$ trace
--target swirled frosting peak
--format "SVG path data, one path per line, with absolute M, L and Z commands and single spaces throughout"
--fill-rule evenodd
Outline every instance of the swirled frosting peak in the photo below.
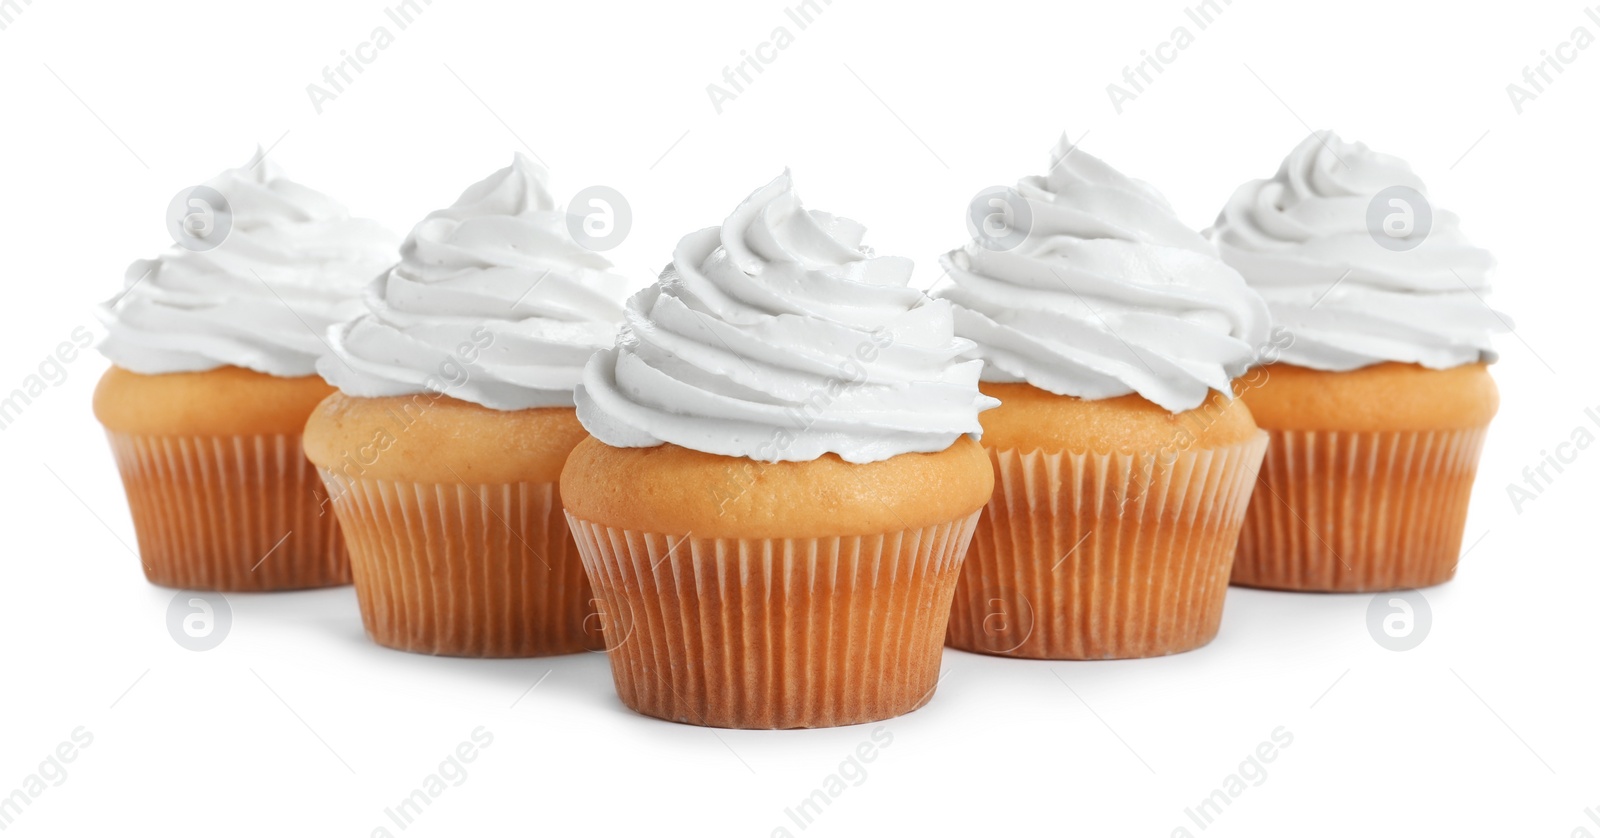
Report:
M 285 178 L 279 168 L 259 151 L 252 162 L 219 175 L 203 184 L 221 195 L 226 207 L 206 207 L 229 225 L 219 244 L 206 250 L 174 245 L 156 258 L 135 261 L 126 272 L 123 292 L 96 309 L 108 332 L 100 350 L 116 365 L 145 374 L 188 372 L 235 366 L 284 377 L 313 375 L 317 358 L 324 350 L 322 331 L 359 311 L 361 289 L 392 263 L 396 237 L 375 221 L 353 218 L 334 199 Z
M 434 211 L 417 224 L 401 248 L 401 261 L 371 285 L 366 298 L 368 313 L 333 329 L 328 337 L 332 352 L 318 363 L 318 372 L 348 395 L 370 397 L 441 393 L 499 410 L 570 406 L 585 363 L 595 350 L 612 345 L 622 314 L 621 302 L 628 280 L 611 272 L 611 262 L 572 239 L 566 215 L 558 209 L 548 189 L 545 170 L 519 153 L 511 164 L 468 188 L 450 207 Z
M 934 294 L 955 304 L 957 333 L 976 342 L 975 355 L 986 361 L 984 380 L 1025 383 L 1061 395 L 1094 400 L 1136 393 L 1174 413 L 1200 406 L 1211 391 L 1231 392 L 1231 379 L 1252 365 L 1268 330 L 1265 304 L 1236 271 L 1224 264 L 1203 236 L 1181 223 L 1161 193 L 1068 144 L 1064 135 L 1053 151 L 1047 175 L 1023 177 L 984 223 L 1000 225 L 940 260 L 951 280 Z
M 1510 322 L 1482 302 L 1494 260 L 1489 253 L 1468 243 L 1454 214 L 1429 205 L 1424 184 L 1403 160 L 1345 141 L 1328 130 L 1310 135 L 1287 156 L 1274 178 L 1246 182 L 1235 191 L 1210 232 L 1224 259 L 1267 299 L 1275 323 L 1293 334 L 1293 342 L 1281 355 L 1288 364 L 1341 372 L 1390 360 L 1441 368 L 1496 359 L 1490 335 L 1510 329 Z
M 669 443 L 712 454 L 771 462 L 813 460 L 831 452 L 851 463 L 874 462 L 905 453 L 943 451 L 964 434 L 980 435 L 979 411 L 997 404 L 977 391 L 980 362 L 959 360 L 972 344 L 955 336 L 950 306 L 907 286 L 913 265 L 906 257 L 879 256 L 861 245 L 865 228 L 857 222 L 803 207 L 787 172 L 748 197 L 721 225 L 684 236 L 658 282 L 629 300 L 625 327 L 615 347 L 590 359 L 577 395 L 578 417 L 594 437 L 613 447 L 648 447 Z

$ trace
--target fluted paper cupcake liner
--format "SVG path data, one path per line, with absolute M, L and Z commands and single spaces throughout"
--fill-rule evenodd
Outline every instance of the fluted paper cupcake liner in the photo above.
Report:
M 564 654 L 599 648 L 601 641 L 589 586 L 564 519 L 556 484 L 540 482 L 501 484 L 428 484 L 346 477 L 325 469 L 322 473 L 348 541 L 358 598 L 366 631 L 375 642 L 388 647 L 420 653 L 475 657 L 528 657 Z
M 302 453 L 300 434 L 213 436 L 142 435 L 111 432 L 108 437 L 123 480 L 147 578 L 155 584 L 188 590 L 265 591 L 348 585 L 351 572 L 334 514 L 318 504 L 321 487 L 314 468 Z
M 1219 626 L 1236 540 L 1268 437 L 1260 434 L 1248 441 L 1223 448 L 1162 454 L 1077 454 L 988 449 L 996 469 L 996 491 L 980 519 L 954 599 L 947 641 L 954 649 L 1016 657 L 1075 660 L 1150 657 L 1191 650 L 1210 642 Z
M 879 720 L 907 713 L 928 702 L 937 683 L 950 598 L 977 515 L 933 526 L 872 536 L 783 539 L 700 538 L 622 530 L 568 516 L 583 560 L 600 602 L 615 684 L 622 702 L 640 713 L 682 723 L 716 727 L 769 729 L 838 726 Z
M 1425 587 L 1448 581 L 1454 574 L 1464 533 L 1469 498 L 1487 428 L 1446 431 L 1390 432 L 1270 431 L 1271 442 L 1241 535 L 1232 580 L 1234 584 L 1283 590 L 1349 592 Z

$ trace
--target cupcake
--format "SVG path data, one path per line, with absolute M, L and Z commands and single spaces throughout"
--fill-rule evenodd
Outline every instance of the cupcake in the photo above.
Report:
M 992 490 L 993 474 L 978 444 L 978 412 L 993 404 L 976 390 L 980 363 L 958 359 L 972 345 L 954 336 L 950 307 L 907 286 L 913 263 L 862 247 L 863 225 L 802 206 L 787 172 L 748 197 L 722 224 L 683 237 L 658 283 L 632 297 L 617 346 L 591 359 L 577 394 L 578 417 L 592 436 L 577 445 L 562 474 L 562 495 L 584 565 L 600 603 L 617 691 L 625 704 L 639 713 L 688 724 L 743 728 L 825 727 L 879 720 L 912 711 L 930 700 L 937 681 L 950 598 L 978 512 Z
M 305 452 L 316 465 L 346 536 L 365 630 L 378 644 L 412 652 L 473 657 L 525 657 L 579 652 L 600 643 L 589 588 L 561 510 L 558 476 L 571 449 L 585 436 L 573 409 L 573 393 L 589 355 L 614 342 L 626 282 L 604 258 L 576 242 L 548 190 L 544 170 L 518 153 L 511 164 L 470 187 L 450 207 L 433 212 L 416 225 L 401 248 L 401 261 L 373 283 L 366 296 L 367 313 L 333 329 L 318 371 L 339 390 L 321 403 L 305 427 Z
M 955 594 L 947 643 L 968 651 L 1029 658 L 1086 659 L 1151 657 L 1194 649 L 1212 640 L 1218 629 L 1239 527 L 1266 441 L 1244 404 L 1230 398 L 1232 379 L 1246 370 L 1268 339 L 1267 307 L 1200 234 L 1184 226 L 1158 191 L 1067 145 L 1064 137 L 1053 153 L 1048 175 L 1027 177 L 1000 195 L 1009 208 L 1003 220 L 994 213 L 973 243 L 942 257 L 950 281 L 934 295 L 954 304 L 957 333 L 977 344 L 972 356 L 984 360 L 981 389 L 1002 404 L 984 415 L 982 443 L 996 470 L 996 492 L 982 514 Z
M 190 193 L 198 230 L 181 229 L 179 243 L 154 259 L 135 261 L 126 272 L 124 291 L 96 310 L 108 333 L 100 348 L 112 363 L 94 392 L 93 412 L 106 429 L 125 487 L 145 572 L 151 583 L 196 590 L 267 591 L 349 584 L 350 568 L 334 518 L 319 510 L 317 476 L 301 452 L 301 431 L 312 410 L 332 389 L 314 373 L 325 328 L 360 311 L 360 290 L 389 264 L 396 238 L 374 221 L 352 218 L 338 202 L 285 178 L 276 165 L 259 155 L 251 164 L 222 173 Z
M 1498 392 L 1486 368 L 1495 358 L 1490 336 L 1511 326 L 1483 302 L 1493 258 L 1464 239 L 1456 215 L 1429 206 L 1423 184 L 1406 163 L 1323 131 L 1306 138 L 1285 160 L 1274 178 L 1245 183 L 1235 192 L 1210 232 L 1222 255 L 1267 300 L 1275 325 L 1293 336 L 1274 363 L 1261 368 L 1243 398 L 1272 440 L 1239 544 L 1232 582 L 1255 587 L 1312 591 L 1371 591 L 1429 586 L 1452 579 L 1460 550 L 1471 489 L 1488 424 L 1498 408 Z

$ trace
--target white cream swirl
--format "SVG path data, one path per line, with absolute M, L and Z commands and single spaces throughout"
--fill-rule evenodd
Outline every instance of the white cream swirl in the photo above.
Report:
M 318 371 L 341 391 L 354 396 L 375 397 L 440 392 L 498 410 L 573 406 L 573 391 L 591 354 L 612 344 L 622 317 L 621 300 L 629 280 L 611 272 L 609 260 L 577 243 L 549 191 L 545 170 L 518 152 L 511 164 L 465 190 L 452 206 L 432 212 L 417 224 L 401 248 L 402 261 L 372 284 L 367 295 L 368 313 L 329 331 L 330 354 L 318 362 Z
M 1049 174 L 1022 178 L 1009 198 L 1008 228 L 945 255 L 941 260 L 951 280 L 934 294 L 955 304 L 957 332 L 977 343 L 976 356 L 986 361 L 984 381 L 1027 383 L 1059 395 L 1095 400 L 1136 393 L 1174 413 L 1200 406 L 1211 391 L 1231 392 L 1231 379 L 1248 369 L 1268 334 L 1267 308 L 1237 272 L 1223 263 L 1203 236 L 1181 223 L 1161 193 L 1069 145 L 1064 135 L 1052 153 Z
M 1275 323 L 1294 335 L 1282 357 L 1287 363 L 1329 371 L 1346 371 L 1386 361 L 1413 363 L 1436 369 L 1496 359 L 1490 336 L 1511 329 L 1511 323 L 1482 302 L 1494 260 L 1489 253 L 1468 243 L 1453 213 L 1427 206 L 1425 185 L 1402 159 L 1372 151 L 1326 131 L 1310 135 L 1287 156 L 1274 178 L 1247 182 L 1238 188 L 1209 232 L 1224 259 L 1267 299 Z M 1410 211 L 1410 237 L 1396 249 L 1380 245 L 1383 218 Z M 1368 209 L 1389 187 L 1404 187 L 1422 195 L 1423 207 L 1414 199 L 1395 205 L 1379 199 L 1377 231 Z M 1420 212 L 1431 212 L 1431 229 L 1422 229 Z M 1396 228 L 1404 232 L 1405 215 L 1397 215 Z
M 126 272 L 123 293 L 96 308 L 109 333 L 99 348 L 114 364 L 139 373 L 158 374 L 208 370 L 231 365 L 282 377 L 313 375 L 317 358 L 325 349 L 321 335 L 328 326 L 360 311 L 360 290 L 392 263 L 396 236 L 373 220 L 353 218 L 333 199 L 287 179 L 276 165 L 259 152 L 252 163 L 220 174 L 203 184 L 221 193 L 231 214 L 231 228 L 219 246 L 201 252 L 174 245 L 157 258 L 135 261 Z
M 998 404 L 977 392 L 980 362 L 958 360 L 972 344 L 955 336 L 950 306 L 907 286 L 913 263 L 902 256 L 877 256 L 860 244 L 866 229 L 855 221 L 803 208 L 787 172 L 748 197 L 721 225 L 684 236 L 658 282 L 629 300 L 626 324 L 615 348 L 598 354 L 589 362 L 577 398 L 578 417 L 593 436 L 613 447 L 652 447 L 666 442 L 707 453 L 772 462 L 813 460 L 831 452 L 852 463 L 880 461 L 903 453 L 944 451 L 963 434 L 980 435 L 978 412 Z

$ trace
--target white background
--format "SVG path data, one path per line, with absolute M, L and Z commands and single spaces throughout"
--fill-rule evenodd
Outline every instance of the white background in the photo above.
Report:
M 1329 127 L 1409 160 L 1474 239 L 1500 257 L 1494 304 L 1517 320 L 1495 373 L 1504 397 L 1479 474 L 1459 579 L 1427 593 L 1433 627 L 1414 651 L 1386 651 L 1367 632 L 1368 595 L 1305 596 L 1232 589 L 1219 638 L 1204 650 L 1160 660 L 1099 663 L 1018 662 L 947 651 L 944 682 L 928 708 L 882 725 L 893 741 L 807 830 L 784 814 L 816 790 L 877 726 L 805 732 L 716 732 L 637 717 L 617 702 L 602 655 L 499 662 L 426 658 L 378 648 L 363 637 L 353 589 L 232 597 L 233 630 L 215 651 L 181 649 L 164 626 L 171 593 L 142 580 L 122 488 L 88 401 L 105 361 L 90 351 L 0 436 L 5 552 L 0 559 L 0 796 L 8 793 L 80 725 L 95 738 L 5 834 L 366 835 L 479 725 L 494 741 L 407 831 L 414 835 L 627 833 L 719 835 L 994 834 L 1170 835 L 1199 803 L 1280 725 L 1294 740 L 1204 833 L 1214 835 L 1600 834 L 1597 747 L 1593 517 L 1600 453 L 1582 452 L 1539 498 L 1515 509 L 1505 488 L 1572 434 L 1600 399 L 1594 368 L 1594 115 L 1600 48 L 1587 49 L 1517 115 L 1505 88 L 1581 25 L 1600 35 L 1577 1 L 1488 4 L 1237 0 L 1200 32 L 1178 2 L 894 5 L 835 0 L 802 32 L 783 13 L 784 3 L 495 4 L 437 0 L 318 115 L 305 88 L 386 20 L 381 2 L 133 3 L 16 0 L 0 41 L 0 226 L 7 279 L 0 314 L 0 391 L 10 392 L 78 325 L 101 333 L 90 306 L 118 291 L 126 264 L 167 244 L 162 211 L 173 194 L 269 146 L 289 175 L 401 230 L 522 150 L 548 161 L 563 199 L 587 184 L 613 185 L 633 204 L 634 232 L 612 255 L 644 286 L 683 233 L 716 223 L 746 194 L 789 165 L 808 204 L 863 220 L 878 251 L 914 256 L 923 285 L 936 279 L 936 255 L 964 241 L 963 206 L 978 189 L 1042 170 L 1057 135 L 1164 190 L 1187 222 L 1205 227 L 1240 180 L 1268 175 L 1310 128 Z M 719 116 L 705 87 L 783 24 L 796 40 Z M 1118 115 L 1105 88 L 1182 24 L 1196 41 Z

